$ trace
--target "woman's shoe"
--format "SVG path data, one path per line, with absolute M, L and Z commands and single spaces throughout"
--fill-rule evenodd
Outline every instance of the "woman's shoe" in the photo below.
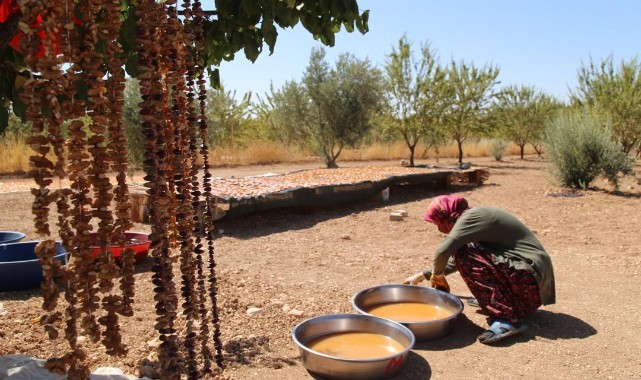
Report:
M 521 333 L 527 329 L 527 325 L 520 323 L 510 323 L 505 321 L 499 320 L 495 320 L 487 330 L 478 337 L 479 342 L 486 344 L 490 344 L 501 340 L 506 338 L 510 336 L 516 335 Z

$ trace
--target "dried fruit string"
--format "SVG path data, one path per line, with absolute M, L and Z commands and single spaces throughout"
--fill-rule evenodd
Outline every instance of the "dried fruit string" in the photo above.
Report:
M 214 251 L 214 234 L 211 187 L 211 174 L 209 168 L 209 163 L 207 137 L 207 120 L 205 112 L 206 107 L 206 91 L 204 75 L 203 57 L 204 43 L 203 12 L 200 1 L 196 0 L 193 4 L 194 44 L 196 50 L 195 59 L 195 70 L 197 73 L 197 98 L 199 102 L 199 108 L 198 123 L 200 130 L 201 147 L 200 151 L 203 161 L 203 181 L 202 185 L 204 193 L 205 203 L 205 211 L 203 221 L 203 228 L 205 232 L 208 247 L 209 291 L 210 298 L 212 305 L 212 319 L 214 330 L 214 347 L 216 351 L 215 358 L 218 367 L 223 368 L 223 360 L 220 324 L 217 301 L 217 281 L 215 269 L 216 265 Z M 203 341 L 204 346 L 207 341 Z
M 46 38 L 44 48 L 48 54 L 44 59 L 37 59 L 36 55 L 40 48 L 38 33 L 51 37 L 57 32 L 58 27 L 55 23 L 61 10 L 50 3 L 45 5 L 38 1 L 26 1 L 21 3 L 23 18 L 18 24 L 25 36 L 22 40 L 22 47 L 26 53 L 25 62 L 31 72 L 40 72 L 41 78 L 37 79 L 32 76 L 24 85 L 22 96 L 27 107 L 27 117 L 32 123 L 32 135 L 26 140 L 35 153 L 30 157 L 31 169 L 29 173 L 39 187 L 30 189 L 34 199 L 32 210 L 36 232 L 44 238 L 36 245 L 35 252 L 40 261 L 43 271 L 42 293 L 44 314 L 40 321 L 53 344 L 54 358 L 46 362 L 47 368 L 56 373 L 63 373 L 65 369 L 61 358 L 57 358 L 57 350 L 56 339 L 58 335 L 57 325 L 62 319 L 62 315 L 56 308 L 59 296 L 59 292 L 54 279 L 62 273 L 60 261 L 54 258 L 57 244 L 51 236 L 48 218 L 50 204 L 58 199 L 58 193 L 50 189 L 54 173 L 64 179 L 64 149 L 61 131 L 62 118 L 60 105 L 57 101 L 62 74 L 59 60 L 52 53 L 55 48 L 51 43 L 52 39 Z M 46 155 L 52 150 L 57 159 L 55 164 Z M 43 17 L 44 21 L 36 24 L 37 17 Z M 41 112 L 42 107 L 48 109 L 47 115 Z
M 102 342 L 110 355 L 125 355 L 128 349 L 123 344 L 120 332 L 118 314 L 132 315 L 131 302 L 133 298 L 133 252 L 123 252 L 127 256 L 124 261 L 120 285 L 123 295 L 112 292 L 116 278 L 121 275 L 121 270 L 116 264 L 113 256 L 106 248 L 112 241 L 112 235 L 117 238 L 122 249 L 125 245 L 125 229 L 131 226 L 128 216 L 118 209 L 129 211 L 126 181 L 126 146 L 124 138 L 122 119 L 122 111 L 124 84 L 124 73 L 122 67 L 122 51 L 118 42 L 120 26 L 120 5 L 113 1 L 102 4 L 101 25 L 100 35 L 105 42 L 105 58 L 109 75 L 105 84 L 103 81 L 105 97 L 101 95 L 100 103 L 102 107 L 95 111 L 101 110 L 106 125 L 99 153 L 104 162 L 95 172 L 99 178 L 99 195 L 103 203 L 95 204 L 100 216 L 98 235 L 104 234 L 100 245 L 106 265 L 102 263 L 100 275 L 100 288 L 103 293 L 102 308 L 108 313 L 97 320 L 104 326 Z M 113 188 L 107 175 L 109 169 L 118 170 L 117 188 L 111 192 Z M 115 221 L 110 206 L 114 195 L 118 196 L 116 203 L 117 216 Z M 123 304 L 125 297 L 129 301 L 127 305 Z M 105 146 L 106 134 L 110 137 Z
M 59 189 L 60 195 L 58 205 L 60 234 L 63 245 L 68 252 L 73 252 L 73 256 L 68 261 L 63 279 L 66 289 L 64 294 L 67 305 L 64 312 L 66 324 L 65 331 L 65 337 L 72 351 L 66 353 L 59 364 L 69 368 L 66 375 L 70 379 L 83 379 L 89 377 L 90 371 L 84 361 L 86 353 L 78 344 L 77 322 L 81 312 L 78 306 L 78 272 L 83 269 L 78 267 L 78 260 L 80 256 L 75 250 L 82 238 L 78 239 L 77 233 L 84 237 L 83 233 L 78 233 L 76 213 L 92 201 L 84 199 L 83 190 L 89 187 L 84 172 L 88 164 L 85 140 L 83 134 L 84 122 L 77 119 L 84 114 L 84 103 L 76 100 L 75 81 L 80 77 L 76 74 L 79 69 L 76 63 L 79 59 L 81 40 L 74 16 L 75 4 L 73 0 L 64 0 L 64 13 L 61 21 L 63 33 L 58 34 L 61 55 L 68 67 L 63 77 L 62 87 L 64 95 L 61 102 L 64 110 L 64 116 L 66 120 L 71 120 L 68 130 L 69 138 L 67 143 L 68 165 L 68 175 L 72 184 L 71 188 Z M 85 211 L 84 220 L 89 221 L 91 216 Z M 74 208 L 70 208 L 70 202 L 76 202 Z M 74 234 L 72 227 L 77 228 Z M 74 187 L 80 191 L 73 191 Z M 83 219 L 83 214 L 79 219 Z
M 90 372 L 83 364 L 85 353 L 77 344 L 77 322 L 93 341 L 101 340 L 110 355 L 127 353 L 120 335 L 117 314 L 131 315 L 134 287 L 132 251 L 125 251 L 120 287 L 123 295 L 113 294 L 114 281 L 121 272 L 107 249 L 114 235 L 124 248 L 126 230 L 131 227 L 126 173 L 125 142 L 121 119 L 124 84 L 122 49 L 117 42 L 120 25 L 119 3 L 96 0 L 66 0 L 59 3 L 26 0 L 21 3 L 23 19 L 19 26 L 25 35 L 23 45 L 25 60 L 31 71 L 40 73 L 42 78 L 28 80 L 22 93 L 34 131 L 28 142 L 35 152 L 31 159 L 31 174 L 38 188 L 32 190 L 34 220 L 37 232 L 47 238 L 35 248 L 44 270 L 43 292 L 45 315 L 41 320 L 54 344 L 58 334 L 55 325 L 63 319 L 57 310 L 58 290 L 53 279 L 61 274 L 66 285 L 65 335 L 72 351 L 59 358 L 54 345 L 54 356 L 47 361 L 47 368 L 72 378 L 87 378 Z M 174 0 L 159 4 L 152 0 L 142 0 L 136 10 L 139 75 L 142 96 L 141 111 L 142 130 L 146 138 L 144 166 L 152 231 L 150 235 L 157 317 L 155 326 L 160 335 L 159 359 L 163 378 L 177 379 L 185 368 L 189 378 L 201 377 L 197 362 L 198 339 L 206 373 L 210 373 L 209 323 L 213 321 L 216 364 L 222 367 L 222 348 L 216 299 L 217 287 L 215 269 L 211 207 L 211 188 L 206 135 L 204 66 L 194 63 L 202 61 L 203 17 L 200 2 L 194 2 L 192 23 L 189 0 L 185 2 L 185 26 L 180 25 Z M 181 293 L 186 326 L 184 342 L 185 362 L 177 341 L 176 320 L 178 302 L 170 252 L 172 233 L 180 244 Z M 59 212 L 58 225 L 63 244 L 73 256 L 65 271 L 54 258 L 57 243 L 50 238 L 49 205 L 55 201 Z M 96 261 L 91 255 L 92 218 L 98 220 L 97 245 L 101 248 Z M 71 189 L 50 190 L 54 174 L 62 181 L 68 168 Z M 202 236 L 208 241 L 209 288 L 205 284 Z M 76 97 L 76 83 L 87 85 L 87 104 Z M 69 120 L 69 137 L 66 151 L 61 131 L 62 120 Z M 202 194 L 198 180 L 198 153 L 204 158 Z M 35 59 L 41 48 L 39 33 L 46 35 L 43 59 Z M 117 172 L 115 189 L 106 175 L 109 169 Z M 211 321 L 205 303 L 207 290 L 213 307 Z M 102 42 L 105 47 L 105 62 L 96 47 Z M 164 51 L 156 43 L 161 37 L 168 42 Z M 202 195 L 205 204 L 204 215 L 198 217 Z M 90 117 L 88 135 L 83 115 Z M 185 48 L 195 46 L 195 58 Z M 37 17 L 45 19 L 33 29 Z M 116 220 L 110 208 L 114 200 Z M 55 162 L 47 156 L 53 151 Z M 62 64 L 69 66 L 63 74 Z M 100 310 L 107 314 L 98 317 Z
M 175 323 L 178 303 L 172 269 L 172 263 L 169 253 L 169 245 L 167 224 L 170 218 L 167 179 L 166 175 L 167 163 L 167 153 L 165 149 L 164 120 L 156 116 L 162 113 L 163 87 L 163 80 L 159 65 L 160 48 L 156 42 L 160 40 L 158 26 L 162 17 L 162 7 L 152 0 L 141 0 L 136 11 L 136 19 L 140 89 L 142 97 L 140 111 L 143 134 L 146 138 L 143 166 L 146 173 L 145 184 L 149 198 L 149 218 L 152 223 L 152 232 L 149 236 L 151 242 L 150 247 L 154 262 L 152 280 L 154 287 L 157 317 L 155 326 L 159 333 L 161 342 L 158 352 L 161 376 L 167 379 L 180 379 L 181 356 L 178 350 Z
M 189 135 L 189 149 L 190 155 L 189 159 L 191 188 L 191 207 L 193 211 L 193 234 L 194 238 L 193 249 L 196 267 L 195 280 L 197 285 L 195 298 L 197 307 L 196 316 L 200 321 L 199 337 L 200 341 L 200 350 L 203 362 L 203 373 L 212 374 L 211 362 L 212 358 L 212 353 L 209 347 L 209 339 L 211 319 L 209 315 L 207 304 L 207 288 L 205 284 L 206 280 L 204 273 L 204 254 L 202 239 L 204 235 L 204 215 L 206 211 L 201 196 L 201 186 L 198 175 L 201 168 L 198 162 L 199 156 L 200 133 L 198 123 L 197 108 L 200 104 L 196 104 L 195 85 L 195 74 L 194 69 L 195 63 L 193 54 L 186 54 L 184 58 L 186 87 L 186 95 L 188 106 L 186 116 Z M 194 47 L 194 35 L 191 5 L 190 0 L 186 0 L 182 2 L 183 16 L 183 31 L 185 46 Z
M 190 178 L 192 173 L 190 154 L 190 135 L 185 116 L 187 108 L 185 92 L 184 62 L 185 50 L 185 43 L 181 25 L 178 17 L 175 0 L 169 0 L 164 3 L 167 18 L 164 30 L 165 34 L 162 54 L 166 68 L 165 78 L 171 90 L 172 98 L 171 112 L 167 117 L 174 130 L 167 129 L 166 134 L 173 133 L 172 144 L 168 144 L 171 154 L 173 191 L 175 195 L 175 204 L 171 208 L 175 213 L 176 238 L 179 244 L 180 256 L 181 290 L 183 314 L 186 321 L 183 345 L 187 378 L 192 379 L 201 379 L 201 374 L 198 368 L 196 347 L 197 334 L 194 322 L 196 317 L 195 284 L 195 264 L 193 256 L 194 247 L 192 239 L 193 221 L 194 215 L 191 205 L 191 183 Z
M 109 75 L 107 82 L 107 109 L 109 142 L 108 151 L 111 161 L 111 168 L 116 174 L 116 185 L 113 190 L 115 205 L 115 219 L 113 233 L 121 250 L 121 277 L 120 288 L 122 292 L 121 307 L 117 310 L 121 315 L 128 316 L 134 315 L 132 306 L 135 293 L 134 273 L 135 258 L 133 249 L 124 247 L 128 244 L 125 233 L 133 226 L 131 219 L 131 206 L 128 186 L 126 181 L 128 168 L 127 157 L 127 148 L 122 118 L 124 99 L 125 80 L 123 52 L 122 47 L 118 41 L 120 26 L 122 22 L 120 16 L 120 5 L 116 2 L 108 2 L 105 6 L 105 19 L 110 28 L 105 28 L 105 38 L 109 41 L 106 45 L 106 59 Z
M 21 40 L 26 62 L 32 72 L 39 72 L 42 77 L 37 80 L 33 78 L 24 85 L 23 100 L 28 106 L 27 116 L 34 126 L 33 133 L 27 141 L 36 154 L 31 157 L 32 167 L 31 174 L 39 188 L 31 190 L 34 195 L 33 208 L 36 230 L 46 238 L 35 248 L 43 266 L 43 307 L 47 313 L 41 320 L 49 336 L 54 342 L 54 356 L 47 361 L 46 367 L 56 373 L 65 373 L 67 364 L 71 367 L 67 375 L 71 378 L 88 378 L 88 369 L 81 364 L 85 356 L 84 351 L 77 346 L 76 322 L 81 311 L 87 313 L 82 323 L 96 341 L 99 335 L 94 315 L 96 308 L 94 284 L 97 278 L 103 294 L 109 292 L 118 270 L 109 254 L 99 273 L 89 254 L 90 242 L 88 238 L 92 213 L 86 209 L 93 204 L 89 194 L 89 184 L 93 185 L 97 196 L 93 206 L 93 214 L 99 218 L 99 234 L 105 247 L 111 233 L 112 216 L 109 209 L 111 197 L 108 193 L 112 185 L 106 175 L 110 159 L 105 149 L 104 85 L 100 82 L 104 73 L 100 68 L 102 58 L 93 48 L 98 40 L 93 14 L 102 11 L 100 2 L 78 2 L 78 10 L 82 21 L 74 20 L 75 3 L 71 0 L 59 3 L 32 1 L 21 2 L 23 19 L 21 28 L 26 37 Z M 114 312 L 121 309 L 118 296 L 109 295 L 103 298 L 103 306 L 107 313 L 101 322 L 107 326 L 103 342 L 111 354 L 122 352 L 117 319 Z M 55 342 L 58 334 L 55 324 L 62 319 L 61 313 L 55 310 L 58 298 L 58 289 L 53 280 L 61 275 L 66 285 L 65 298 L 68 304 L 65 313 L 66 324 L 65 335 L 72 351 L 58 358 Z M 86 149 L 87 141 L 83 122 L 77 119 L 83 112 L 84 105 L 75 100 L 75 81 L 83 79 L 92 86 L 89 93 L 93 135 L 90 139 L 90 149 L 94 159 L 92 166 Z M 56 243 L 50 236 L 48 217 L 49 206 L 54 200 L 58 208 L 58 224 L 63 245 L 75 255 L 65 270 L 60 267 L 59 261 L 52 259 L 56 252 Z M 62 120 L 70 120 L 68 145 L 69 175 L 73 187 L 52 192 L 49 188 L 54 172 L 61 181 L 66 175 L 65 148 L 61 130 Z M 101 16 L 106 30 L 102 32 L 114 41 L 118 37 L 119 8 L 118 4 Z M 84 23 L 84 40 L 80 40 L 75 23 Z M 52 149 L 55 156 L 55 164 L 46 156 Z M 70 65 L 63 76 L 62 63 Z M 112 118 L 119 121 L 120 115 L 116 112 Z M 35 57 L 42 49 L 44 58 Z M 91 171 L 92 177 L 87 179 L 87 170 Z M 69 206 L 69 198 L 74 206 L 73 211 Z M 75 308 L 79 300 L 82 310 Z M 81 78 L 81 73 L 89 73 L 87 77 Z M 35 37 L 44 32 L 45 38 Z M 120 87 L 125 78 L 121 74 Z M 40 40 L 44 46 L 41 50 Z

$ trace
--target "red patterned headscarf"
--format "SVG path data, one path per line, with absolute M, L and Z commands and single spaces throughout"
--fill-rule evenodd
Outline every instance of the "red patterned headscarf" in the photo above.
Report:
M 457 195 L 443 195 L 437 197 L 432 200 L 428 207 L 426 215 L 424 220 L 436 224 L 440 232 L 449 233 L 456 220 L 460 217 L 465 210 L 469 209 L 468 203 L 465 198 Z

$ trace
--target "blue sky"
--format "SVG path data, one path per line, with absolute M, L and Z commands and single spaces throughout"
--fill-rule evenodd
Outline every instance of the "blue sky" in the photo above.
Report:
M 591 59 L 598 62 L 611 55 L 616 63 L 638 57 L 641 46 L 641 0 L 515 0 L 509 1 L 475 0 L 358 0 L 359 8 L 370 10 L 369 32 L 365 35 L 341 31 L 337 36 L 334 48 L 325 47 L 328 62 L 333 66 L 339 54 L 349 52 L 361 59 L 368 59 L 382 70 L 386 57 L 404 33 L 413 44 L 416 58 L 421 44 L 429 42 L 444 64 L 452 60 L 471 62 L 477 67 L 492 63 L 500 68 L 499 80 L 502 86 L 511 84 L 532 86 L 562 100 L 567 100 L 568 87 L 573 88 L 577 85 L 577 70 Z M 274 53 L 270 56 L 267 47 L 253 65 L 240 51 L 235 60 L 221 64 L 221 80 L 227 90 L 235 90 L 238 96 L 246 92 L 262 95 L 269 90 L 270 82 L 278 89 L 288 80 L 300 81 L 314 46 L 322 46 L 299 24 L 294 29 L 280 30 Z

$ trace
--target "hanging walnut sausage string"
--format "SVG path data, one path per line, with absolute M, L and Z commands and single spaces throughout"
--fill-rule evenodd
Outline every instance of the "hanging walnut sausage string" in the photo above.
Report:
M 187 104 L 186 114 L 186 126 L 189 140 L 188 142 L 190 155 L 186 163 L 190 168 L 188 180 L 190 181 L 191 195 L 191 208 L 193 215 L 192 233 L 194 238 L 193 249 L 196 268 L 194 280 L 197 286 L 194 297 L 198 310 L 194 310 L 196 318 L 200 319 L 199 337 L 200 343 L 200 352 L 203 362 L 202 372 L 211 374 L 212 353 L 209 347 L 209 339 L 211 318 L 209 317 L 207 303 L 207 289 L 203 270 L 204 264 L 204 253 L 202 241 L 204 208 L 202 204 L 199 176 L 198 177 L 200 166 L 198 162 L 199 156 L 199 131 L 197 120 L 196 108 L 194 86 L 194 59 L 193 54 L 184 54 L 185 90 L 185 100 Z M 191 2 L 187 0 L 182 3 L 183 13 L 183 26 L 184 46 L 194 46 Z
M 129 248 L 122 251 L 122 267 L 117 266 L 107 247 L 115 240 L 123 249 L 126 244 L 125 231 L 131 228 L 125 137 L 121 120 L 125 77 L 123 49 L 118 42 L 121 24 L 120 2 L 96 0 L 63 0 L 56 2 L 21 0 L 23 45 L 27 67 L 41 76 L 26 81 L 22 95 L 34 131 L 27 141 L 33 151 L 30 174 L 35 182 L 32 210 L 36 231 L 45 238 L 35 247 L 43 269 L 43 317 L 39 320 L 54 345 L 54 355 L 45 363 L 48 369 L 72 379 L 87 379 L 91 373 L 85 364 L 86 354 L 78 342 L 79 328 L 94 341 L 100 341 L 109 355 L 121 355 L 127 352 L 120 332 L 119 315 L 133 315 L 134 281 L 134 254 Z M 191 380 L 211 373 L 212 354 L 208 344 L 212 328 L 216 362 L 222 369 L 222 361 L 213 240 L 211 181 L 207 141 L 207 121 L 204 113 L 206 96 L 203 60 L 203 14 L 200 2 L 183 1 L 185 18 L 181 21 L 177 15 L 176 0 L 159 3 L 153 0 L 140 0 L 136 9 L 136 36 L 141 94 L 140 113 L 145 140 L 144 167 L 151 225 L 150 244 L 157 318 L 155 326 L 161 342 L 158 350 L 161 378 L 178 380 L 183 372 Z M 56 244 L 50 234 L 49 209 L 54 202 L 58 212 L 57 224 L 63 246 L 73 255 L 65 269 L 55 260 Z M 65 322 L 64 334 L 70 349 L 61 356 L 57 351 L 58 325 Z M 180 300 L 175 285 L 172 247 L 178 248 L 177 266 L 181 276 Z M 66 308 L 57 310 L 59 298 L 55 278 L 61 278 L 66 287 L 64 294 Z M 71 188 L 50 189 L 55 175 L 60 183 L 68 176 Z M 44 58 L 35 58 L 42 49 L 35 33 L 46 34 L 42 48 Z M 205 280 L 204 238 L 207 242 L 208 272 Z M 68 140 L 62 138 L 62 122 L 68 123 Z M 115 187 L 107 175 L 109 169 L 117 174 Z M 77 86 L 86 89 L 86 104 L 81 98 Z M 100 254 L 93 258 L 92 245 L 100 246 Z M 177 321 L 179 325 L 184 335 L 182 342 L 178 340 Z M 39 14 L 45 21 L 32 28 Z M 207 292 L 212 306 L 211 318 L 207 306 Z M 97 223 L 95 242 L 89 237 Z M 121 276 L 118 293 L 114 287 L 117 277 Z M 177 320 L 179 301 L 182 311 L 181 321 Z M 197 173 L 203 168 L 202 184 Z
M 181 25 L 178 19 L 176 5 L 176 0 L 169 0 L 164 3 L 167 17 L 165 32 L 165 42 L 162 54 L 165 58 L 167 73 L 166 78 L 168 86 L 171 86 L 172 102 L 171 112 L 167 116 L 174 130 L 167 129 L 166 133 L 171 134 L 171 144 L 167 144 L 172 154 L 172 174 L 175 196 L 174 200 L 175 204 L 171 209 L 176 211 L 171 217 L 176 221 L 176 236 L 180 251 L 181 292 L 183 313 L 186 323 L 183 344 L 185 359 L 185 371 L 189 379 L 197 379 L 202 378 L 197 363 L 196 341 L 198 335 L 194 326 L 194 320 L 197 316 L 195 296 L 195 261 L 193 255 L 194 248 L 192 238 L 194 212 L 191 203 L 191 167 L 189 130 L 187 126 L 185 117 L 186 109 L 184 67 L 184 38 Z
M 198 91 L 198 99 L 200 103 L 200 112 L 198 122 L 200 129 L 200 136 L 202 140 L 201 153 L 203 160 L 203 186 L 205 197 L 206 210 L 204 218 L 209 260 L 209 291 L 212 304 L 214 333 L 215 359 L 218 367 L 223 368 L 223 360 L 222 347 L 217 300 L 217 282 L 215 270 L 216 265 L 215 260 L 213 239 L 214 235 L 211 188 L 211 174 L 209 171 L 209 166 L 207 138 L 207 119 L 205 113 L 205 106 L 206 92 L 204 76 L 204 68 L 202 65 L 202 55 L 204 39 L 203 18 L 203 13 L 200 1 L 196 0 L 193 4 L 194 20 L 194 37 L 196 52 L 196 70 L 198 73 L 197 81 Z
M 104 5 L 105 11 L 103 17 L 103 38 L 107 41 L 105 51 L 107 66 L 109 74 L 106 85 L 108 94 L 106 108 L 106 115 L 108 119 L 108 128 L 109 140 L 107 148 L 112 170 L 116 172 L 116 185 L 113 191 L 113 198 L 115 202 L 115 219 L 113 227 L 113 233 L 121 250 L 121 272 L 120 289 L 122 294 L 120 303 L 121 307 L 116 311 L 125 316 L 134 315 L 132 306 L 135 292 L 134 275 L 135 256 L 133 250 L 124 246 L 128 243 L 125 234 L 133 225 L 130 214 L 131 210 L 128 187 L 126 180 L 128 167 L 127 162 L 127 149 L 122 118 L 124 100 L 125 76 L 123 68 L 122 47 L 118 41 L 121 23 L 120 12 L 120 5 L 116 2 L 108 2 Z
M 69 199 L 64 202 L 72 202 L 64 214 L 68 227 L 59 226 L 62 240 L 68 252 L 72 253 L 63 279 L 66 285 L 65 298 L 67 305 L 65 312 L 66 325 L 65 330 L 65 337 L 71 349 L 64 357 L 61 364 L 68 366 L 67 375 L 69 379 L 87 379 L 90 373 L 88 366 L 84 362 L 87 353 L 78 345 L 78 322 L 82 312 L 78 288 L 80 282 L 78 273 L 85 271 L 82 257 L 87 254 L 88 246 L 85 239 L 84 226 L 91 218 L 84 206 L 92 202 L 85 197 L 88 184 L 85 173 L 89 157 L 86 151 L 86 147 L 83 122 L 77 119 L 85 114 L 84 103 L 75 97 L 76 90 L 75 82 L 80 79 L 79 73 L 81 70 L 78 64 L 81 45 L 80 31 L 72 20 L 75 4 L 73 0 L 66 0 L 64 18 L 62 23 L 65 32 L 60 35 L 60 48 L 68 67 L 64 75 L 64 80 L 63 84 L 65 96 L 62 101 L 63 108 L 67 120 L 72 120 L 69 124 L 66 150 L 68 155 L 67 167 L 71 185 L 69 189 L 61 189 L 61 196 Z M 63 230 L 67 230 L 68 239 L 62 238 Z
M 43 272 L 42 290 L 44 315 L 39 319 L 53 345 L 54 356 L 57 355 L 56 339 L 58 335 L 56 324 L 61 321 L 60 312 L 55 311 L 59 294 L 54 278 L 60 274 L 60 262 L 53 258 L 56 254 L 56 243 L 51 237 L 48 217 L 50 204 L 56 201 L 57 194 L 49 189 L 54 172 L 60 174 L 60 167 L 46 156 L 53 148 L 55 155 L 60 156 L 60 145 L 56 135 L 56 125 L 46 130 L 47 122 L 56 123 L 60 121 L 59 109 L 52 109 L 47 118 L 40 110 L 44 106 L 51 104 L 55 107 L 57 103 L 51 100 L 55 95 L 56 88 L 53 79 L 60 76 L 56 59 L 38 60 L 35 55 L 41 47 L 35 33 L 44 32 L 45 36 L 50 36 L 53 29 L 52 18 L 55 22 L 55 11 L 50 4 L 45 5 L 38 1 L 25 1 L 20 4 L 23 18 L 21 22 L 26 37 L 22 39 L 22 47 L 26 53 L 24 59 L 31 72 L 40 72 L 42 76 L 40 81 L 31 77 L 24 85 L 22 99 L 27 105 L 27 117 L 32 123 L 32 135 L 26 140 L 34 152 L 30 159 L 31 169 L 29 173 L 39 187 L 30 189 L 34 199 L 32 210 L 36 232 L 44 238 L 36 245 L 34 252 L 39 259 Z M 44 15 L 45 22 L 40 23 L 37 30 L 31 27 L 39 14 Z M 58 374 L 65 370 L 60 366 L 47 362 L 48 368 Z M 50 45 L 44 47 L 46 53 L 50 54 L 52 49 Z
M 143 132 L 146 138 L 145 145 L 145 158 L 143 164 L 146 173 L 145 184 L 149 198 L 149 217 L 152 222 L 152 231 L 150 235 L 152 255 L 154 261 L 152 281 L 154 285 L 157 319 L 156 328 L 159 332 L 161 343 L 158 350 L 161 376 L 167 379 L 179 379 L 182 360 L 178 350 L 175 323 L 178 304 L 169 253 L 169 245 L 167 223 L 169 219 L 169 198 L 166 175 L 167 163 L 167 153 L 165 150 L 164 121 L 156 116 L 161 113 L 163 90 L 159 62 L 158 32 L 157 27 L 162 17 L 162 8 L 152 0 L 141 0 L 137 9 L 137 37 L 139 64 L 139 75 L 142 98 L 140 109 Z

